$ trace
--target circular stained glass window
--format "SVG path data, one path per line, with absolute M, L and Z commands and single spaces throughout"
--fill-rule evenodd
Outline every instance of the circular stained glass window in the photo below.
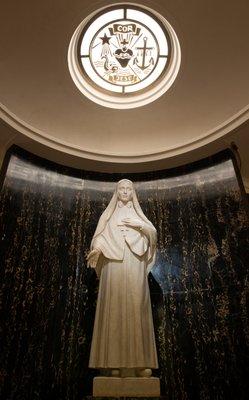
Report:
M 119 108 L 131 108 L 144 105 L 160 97 L 174 82 L 180 66 L 180 46 L 176 35 L 170 24 L 160 15 L 154 11 L 145 7 L 138 6 L 127 3 L 104 8 L 91 15 L 81 23 L 75 32 L 70 43 L 68 55 L 69 70 L 73 79 L 79 90 L 89 98 L 97 103 L 108 107 Z

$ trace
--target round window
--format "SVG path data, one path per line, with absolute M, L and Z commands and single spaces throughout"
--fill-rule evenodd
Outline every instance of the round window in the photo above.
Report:
M 141 106 L 153 101 L 167 91 L 174 81 L 179 70 L 180 64 L 180 46 L 176 35 L 170 24 L 160 15 L 154 11 L 145 7 L 128 4 L 119 4 L 101 9 L 91 15 L 78 26 L 71 40 L 68 53 L 68 62 L 71 75 L 78 89 L 89 98 L 97 103 L 108 107 L 119 108 L 131 108 Z

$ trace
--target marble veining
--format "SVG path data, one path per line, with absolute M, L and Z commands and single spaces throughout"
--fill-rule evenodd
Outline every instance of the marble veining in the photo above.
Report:
M 246 399 L 249 391 L 248 375 L 249 341 L 248 306 L 249 285 L 248 272 L 249 248 L 249 228 L 246 199 L 239 186 L 231 154 L 226 152 L 183 168 L 144 174 L 104 174 L 79 171 L 55 165 L 15 148 L 11 152 L 1 192 L 0 205 L 1 268 L 0 272 L 1 330 L 1 399 L 59 399 L 66 400 L 91 399 L 92 381 L 97 372 L 88 368 L 89 356 L 98 286 L 95 272 L 86 267 L 86 257 L 97 221 L 110 200 L 115 182 L 126 176 L 134 181 L 141 207 L 158 231 L 158 249 L 156 263 L 149 277 L 159 368 L 154 375 L 160 377 L 162 398 L 176 400 Z

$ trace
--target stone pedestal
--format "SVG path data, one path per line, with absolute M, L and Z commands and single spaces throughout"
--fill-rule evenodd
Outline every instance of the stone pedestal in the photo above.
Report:
M 93 396 L 100 397 L 160 397 L 160 382 L 159 378 L 153 377 L 148 378 L 138 377 L 127 377 L 123 378 L 117 377 L 95 377 L 93 383 Z

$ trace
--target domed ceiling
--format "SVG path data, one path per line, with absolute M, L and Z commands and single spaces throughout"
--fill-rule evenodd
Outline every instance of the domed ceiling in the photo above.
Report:
M 81 167 L 87 160 L 89 168 L 113 169 L 113 163 L 129 170 L 135 169 L 134 165 L 144 165 L 138 169 L 149 168 L 159 162 L 158 166 L 174 165 L 190 160 L 186 155 L 192 154 L 199 157 L 224 145 L 232 131 L 248 119 L 249 88 L 248 81 L 249 62 L 248 47 L 249 28 L 248 19 L 248 0 L 240 0 L 233 2 L 224 0 L 154 1 L 145 1 L 137 3 L 150 7 L 167 19 L 177 34 L 181 47 L 182 59 L 179 73 L 174 83 L 164 95 L 150 104 L 134 109 L 122 110 L 107 108 L 96 104 L 85 97 L 77 88 L 72 80 L 68 69 L 67 58 L 68 47 L 73 33 L 82 20 L 97 9 L 118 2 L 75 0 L 71 2 L 60 0 L 39 2 L 28 0 L 24 2 L 15 0 L 2 3 L 0 31 L 1 42 L 0 65 L 1 86 L 0 95 L 2 119 L 16 130 L 13 141 L 57 161 Z

